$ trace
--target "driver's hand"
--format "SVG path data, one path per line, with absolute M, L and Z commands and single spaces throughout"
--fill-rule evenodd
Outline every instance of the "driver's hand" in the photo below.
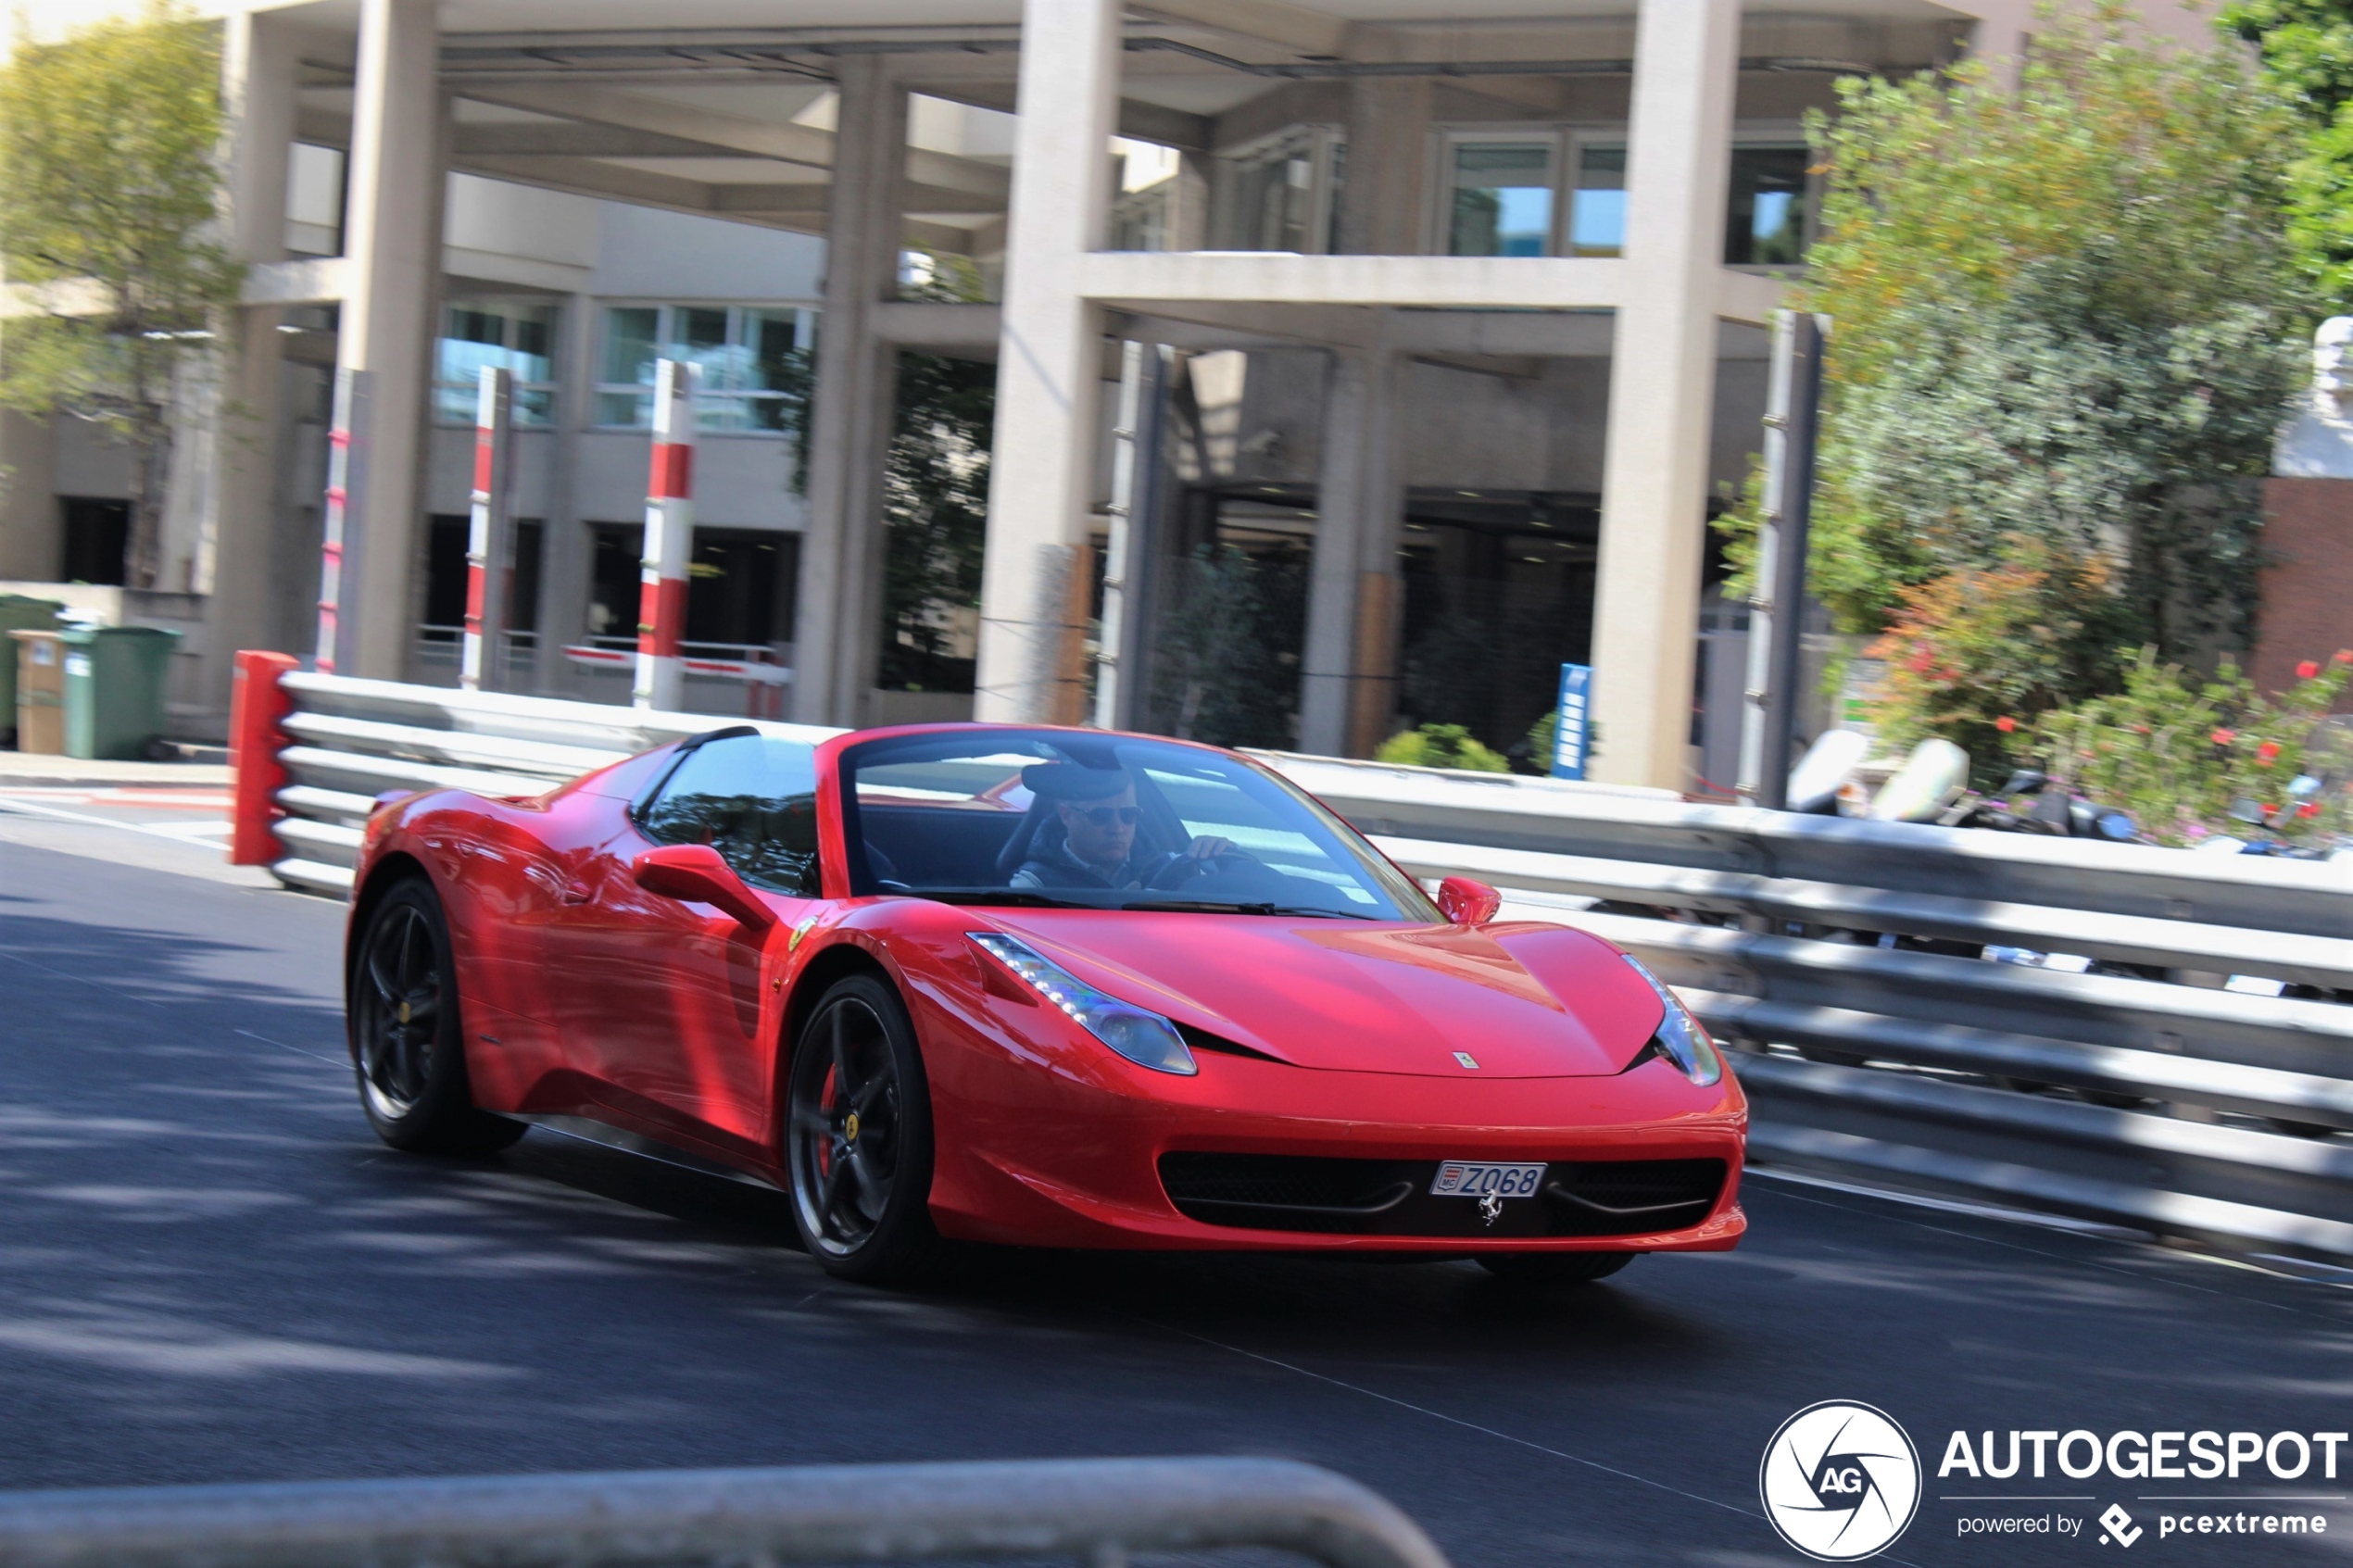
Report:
M 1201 836 L 1193 840 L 1187 853 L 1189 859 L 1202 860 L 1235 852 L 1235 847 L 1230 840 L 1215 836 Z

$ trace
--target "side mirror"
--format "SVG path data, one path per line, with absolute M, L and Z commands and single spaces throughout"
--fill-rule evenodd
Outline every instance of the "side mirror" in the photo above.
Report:
M 646 850 L 635 857 L 631 867 L 634 882 L 648 892 L 684 901 L 702 902 L 717 907 L 752 933 L 763 933 L 776 923 L 776 915 L 746 885 L 717 851 L 706 845 L 670 845 Z
M 1435 897 L 1439 908 L 1450 923 L 1461 926 L 1478 926 L 1491 921 L 1500 909 L 1502 896 L 1495 888 L 1473 879 L 1461 876 L 1448 876 L 1441 882 Z

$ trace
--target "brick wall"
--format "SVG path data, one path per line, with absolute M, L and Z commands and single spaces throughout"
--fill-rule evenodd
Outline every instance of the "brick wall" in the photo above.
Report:
M 2261 689 L 2274 692 L 2293 683 L 2300 660 L 2324 659 L 2340 648 L 2353 648 L 2353 479 L 2273 478 L 2266 485 L 2267 521 L 2261 542 L 2267 559 L 2261 577 L 2262 610 L 2249 672 Z M 2353 695 L 2345 706 L 2353 709 Z

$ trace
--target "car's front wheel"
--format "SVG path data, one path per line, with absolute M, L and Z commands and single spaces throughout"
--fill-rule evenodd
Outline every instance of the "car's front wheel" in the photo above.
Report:
M 824 993 L 794 1044 L 788 1076 L 786 1152 L 795 1223 L 808 1250 L 830 1273 L 869 1283 L 904 1283 L 922 1277 L 937 1263 L 941 1247 L 927 1209 L 933 1165 L 929 1097 L 923 1064 L 907 1011 L 890 986 L 874 975 L 846 976 Z
M 1586 1251 L 1582 1252 L 1488 1254 L 1477 1258 L 1480 1265 L 1502 1280 L 1516 1286 L 1544 1288 L 1589 1284 L 1620 1272 L 1637 1254 L 1630 1251 Z
M 422 879 L 409 879 L 388 890 L 371 910 L 353 960 L 347 1000 L 347 1030 L 363 1109 L 378 1135 L 389 1146 L 409 1151 L 484 1155 L 510 1147 L 527 1131 L 525 1124 L 481 1111 L 472 1105 L 465 1067 L 462 1025 L 448 929 L 434 889 Z

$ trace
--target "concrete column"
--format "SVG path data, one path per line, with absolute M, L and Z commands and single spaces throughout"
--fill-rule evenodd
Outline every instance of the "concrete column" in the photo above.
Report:
M 175 369 L 169 400 L 171 443 L 165 464 L 164 494 L 159 498 L 156 575 L 152 586 L 160 591 L 198 596 L 211 595 L 216 563 L 220 444 L 217 438 L 223 422 L 225 353 L 216 356 L 189 355 Z M 220 311 L 212 318 L 221 344 L 233 344 L 233 311 Z M 184 643 L 174 651 L 182 670 L 204 652 Z
M 883 534 L 881 483 L 892 425 L 896 351 L 873 330 L 873 307 L 895 292 L 903 226 L 900 199 L 906 157 L 907 93 L 889 80 L 883 56 L 853 55 L 839 61 L 836 155 L 829 196 L 824 308 L 819 326 L 809 453 L 809 520 L 801 551 L 795 625 L 794 716 L 800 722 L 855 726 L 862 721 L 879 656 Z
M 1191 251 L 1206 248 L 1209 243 L 1212 205 L 1212 157 L 1204 152 L 1187 150 L 1180 152 L 1169 224 L 1168 250 Z
M 1631 107 L 1624 301 L 1616 317 L 1595 607 L 1593 711 L 1602 745 L 1592 775 L 1604 781 L 1680 788 L 1687 783 L 1717 337 L 1716 302 L 1723 251 L 1731 112 L 1738 73 L 1739 0 L 1642 0 Z
M 563 646 L 584 641 L 592 562 L 591 540 L 578 508 L 579 432 L 591 421 L 596 305 L 592 295 L 570 295 L 563 306 L 556 370 L 559 382 L 551 438 L 549 485 L 542 527 L 535 689 L 544 695 L 570 696 L 577 692 L 576 671 L 562 658 Z
M 1101 391 L 1103 317 L 1101 308 L 1079 297 L 1076 284 L 1081 257 L 1102 241 L 1108 205 L 1107 158 L 1118 84 L 1121 11 L 1114 0 L 1026 0 L 987 547 L 984 562 L 975 716 L 984 721 L 1077 722 L 1084 695 L 1080 636 L 1087 608 L 1086 561 Z
M 347 291 L 339 323 L 338 370 L 362 373 L 368 388 L 351 439 L 365 475 L 365 493 L 352 497 L 356 540 L 346 542 L 342 613 L 347 659 L 338 672 L 396 680 L 406 671 L 414 622 L 425 403 L 434 334 L 446 179 L 443 164 L 444 105 L 436 86 L 436 0 L 361 0 L 347 192 Z
M 220 392 L 226 401 L 204 432 L 188 431 L 185 440 L 208 442 L 214 450 L 205 490 L 204 557 L 199 572 L 210 596 L 199 700 L 227 713 L 234 653 L 241 648 L 275 648 L 283 628 L 272 594 L 273 564 L 283 548 L 276 504 L 283 373 L 282 310 L 248 307 L 226 311 Z M 296 126 L 297 50 L 295 31 L 275 12 L 245 10 L 226 17 L 222 42 L 225 227 L 232 254 L 250 265 L 284 260 L 288 170 Z
M 50 420 L 0 409 L 0 471 L 5 471 L 7 483 L 0 487 L 0 581 L 57 581 L 63 575 L 63 517 L 55 483 L 56 433 Z M 13 657 L 13 647 L 2 657 Z M 5 722 L 13 727 L 12 715 Z
M 1427 78 L 1368 78 L 1349 82 L 1347 164 L 1334 245 L 1340 253 L 1370 255 L 1416 255 L 1428 253 L 1426 207 L 1432 82 Z
M 1382 331 L 1369 346 L 1336 351 L 1324 415 L 1317 525 L 1302 665 L 1301 748 L 1314 754 L 1368 755 L 1383 737 L 1396 701 L 1397 532 L 1403 498 L 1394 430 L 1399 368 L 1385 338 L 1390 313 L 1381 310 Z M 1425 209 L 1431 107 L 1428 80 L 1375 78 L 1352 82 L 1348 89 L 1348 166 L 1335 226 L 1334 249 L 1342 254 L 1410 255 L 1428 251 Z
M 1383 335 L 1370 348 L 1336 351 L 1327 385 L 1315 537 L 1303 651 L 1300 744 L 1302 750 L 1322 755 L 1369 755 L 1395 706 L 1396 554 L 1402 499 L 1395 426 L 1400 368 Z

